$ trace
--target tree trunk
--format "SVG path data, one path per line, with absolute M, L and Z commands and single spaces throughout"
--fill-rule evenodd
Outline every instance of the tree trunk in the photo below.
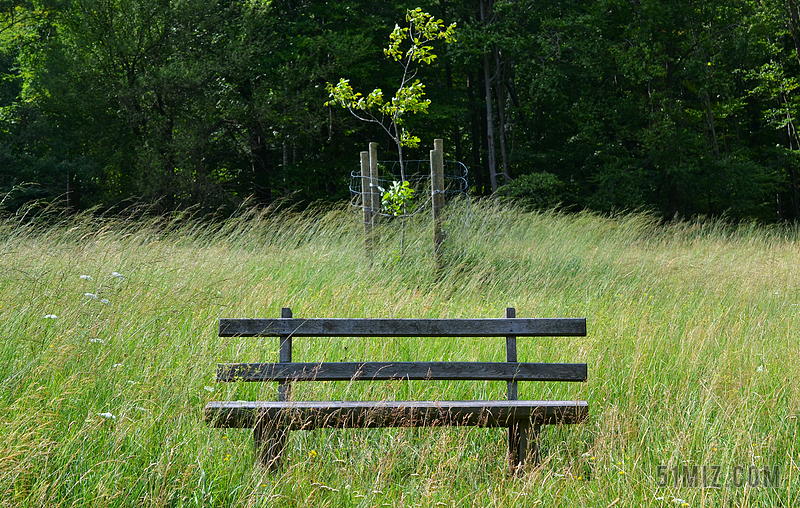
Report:
M 787 7 L 789 11 L 789 16 L 788 23 L 790 31 L 792 35 L 798 61 L 800 64 L 800 12 L 798 12 L 797 6 L 795 0 L 787 0 Z
M 792 199 L 793 213 L 795 222 L 797 222 L 800 217 L 800 205 L 798 202 L 798 181 L 797 174 L 794 167 L 790 165 L 790 174 L 792 182 Z
M 791 183 L 792 209 L 794 221 L 798 221 L 800 218 L 800 202 L 798 202 L 798 178 L 793 164 L 790 164 L 789 169 L 790 171 Z M 788 120 L 787 127 L 787 132 L 789 139 L 789 146 L 790 150 L 798 150 L 800 147 L 800 138 L 791 119 Z
M 470 71 L 467 75 L 467 93 L 470 116 L 470 132 L 472 159 L 472 165 L 475 174 L 471 176 L 472 181 L 479 193 L 481 192 L 482 178 L 482 173 L 476 169 L 481 167 L 481 116 L 478 110 L 474 91 L 475 79 L 473 74 Z
M 494 142 L 493 108 L 492 104 L 491 81 L 488 53 L 484 53 L 484 70 L 486 106 L 486 116 L 487 120 L 486 127 L 487 136 L 486 134 L 487 147 L 488 169 L 492 192 L 496 191 L 498 187 L 497 178 L 495 149 Z
M 250 179 L 251 190 L 259 203 L 268 204 L 273 202 L 273 189 L 269 151 L 264 137 L 253 131 L 250 141 L 251 167 L 252 173 Z M 259 128 L 253 125 L 252 130 L 255 131 Z
M 791 163 L 789 167 L 791 180 L 791 187 L 792 205 L 793 217 L 796 222 L 800 218 L 800 205 L 798 193 L 798 181 L 794 165 Z M 787 132 L 789 148 L 792 151 L 800 150 L 800 137 L 796 129 L 793 120 L 787 111 Z M 786 96 L 782 94 L 780 99 L 788 112 L 789 108 L 788 100 Z
M 461 135 L 461 128 L 459 122 L 454 122 L 452 128 L 453 144 L 454 142 L 455 150 L 456 160 L 461 162 L 462 158 Z M 448 92 L 455 97 L 455 91 L 453 90 L 452 67 L 448 61 L 445 66 L 446 74 L 446 83 Z
M 394 137 L 397 149 L 400 172 L 401 182 L 406 181 L 405 164 L 404 165 L 403 147 L 400 136 L 401 132 L 395 121 L 394 126 Z
M 707 112 L 707 116 L 710 128 L 713 145 L 715 156 L 719 157 L 720 153 L 719 148 L 712 111 L 711 108 L 709 94 L 705 92 L 704 97 L 704 101 L 706 106 Z
M 68 172 L 67 175 L 66 209 L 67 214 L 70 215 L 74 214 L 80 211 L 81 205 L 80 203 L 81 197 L 80 181 L 74 173 Z
M 670 219 L 674 219 L 677 215 L 680 209 L 679 202 L 679 192 L 677 184 L 673 182 L 670 185 L 669 198 L 668 211 Z
M 489 183 L 489 167 L 487 155 L 488 154 L 487 133 L 487 120 L 484 94 L 486 89 L 481 81 L 479 88 L 483 101 L 478 107 L 478 113 L 480 116 L 480 121 L 479 123 L 481 131 L 480 137 L 481 173 L 481 186 L 480 190 L 482 195 L 487 195 L 491 193 L 491 186 Z
M 494 141 L 493 111 L 491 85 L 492 80 L 490 68 L 489 53 L 485 51 L 483 56 L 484 64 L 485 97 L 486 103 L 486 135 L 488 166 L 488 170 L 492 192 L 496 191 L 498 187 L 497 178 Z M 486 18 L 483 0 L 480 0 L 480 8 L 481 20 L 485 26 L 488 25 Z
M 497 84 L 497 93 L 499 129 L 499 133 L 498 137 L 499 141 L 501 157 L 501 171 L 506 183 L 511 181 L 508 165 L 505 134 L 506 130 L 505 113 L 504 107 L 505 103 L 505 64 L 500 61 L 500 50 L 495 46 L 494 50 L 495 62 L 498 75 Z
M 800 15 L 795 0 L 787 0 L 786 5 L 789 12 L 789 17 L 787 23 L 791 33 L 794 44 L 796 56 L 800 64 Z M 798 192 L 798 178 L 794 167 L 790 165 L 790 173 L 792 184 L 792 208 L 795 222 L 800 219 L 800 206 Z M 791 119 L 786 127 L 789 129 L 790 149 L 795 150 L 800 149 L 800 138 Z M 782 97 L 784 104 L 788 105 L 787 97 Z
M 524 129 L 528 129 L 529 128 L 526 116 L 522 109 L 518 94 L 515 88 L 515 84 L 513 78 L 507 78 L 505 84 L 508 95 L 517 113 L 517 119 Z M 510 73 L 513 77 L 515 67 L 513 62 L 510 62 Z

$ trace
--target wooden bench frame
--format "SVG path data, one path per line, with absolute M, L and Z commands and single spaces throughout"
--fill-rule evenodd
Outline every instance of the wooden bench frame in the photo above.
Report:
M 256 459 L 269 468 L 276 468 L 280 463 L 289 431 L 319 428 L 350 428 L 446 426 L 508 427 L 508 466 L 512 473 L 521 471 L 530 447 L 531 459 L 538 464 L 540 428 L 546 424 L 573 424 L 582 422 L 588 415 L 588 403 L 584 401 L 518 401 L 516 384 L 520 381 L 559 381 L 582 382 L 587 380 L 587 364 L 522 363 L 517 361 L 517 337 L 586 336 L 586 318 L 516 318 L 515 308 L 506 309 L 505 318 L 493 319 L 293 319 L 291 309 L 283 308 L 280 319 L 220 319 L 219 335 L 223 337 L 280 337 L 279 363 L 217 364 L 217 382 L 251 381 L 278 381 L 278 401 L 228 402 L 209 402 L 205 408 L 205 418 L 215 428 L 253 428 Z M 299 337 L 506 337 L 506 362 L 346 362 L 292 363 L 292 339 Z M 299 381 L 398 380 L 505 380 L 508 384 L 507 400 L 443 401 L 291 401 L 291 383 Z

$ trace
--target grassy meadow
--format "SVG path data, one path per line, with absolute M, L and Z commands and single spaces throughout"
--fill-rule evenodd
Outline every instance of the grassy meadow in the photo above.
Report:
M 0 219 L 0 507 L 379 506 L 591 506 L 704 507 L 800 506 L 800 344 L 800 235 L 796 227 L 730 226 L 714 221 L 661 224 L 647 213 L 604 217 L 588 214 L 529 213 L 494 203 L 473 203 L 468 214 L 456 206 L 449 221 L 445 270 L 437 274 L 432 267 L 430 227 L 421 217 L 408 224 L 402 258 L 397 224 L 382 225 L 370 264 L 364 254 L 363 229 L 352 211 L 342 208 L 308 211 L 250 210 L 226 221 L 204 222 L 180 215 L 159 218 L 82 216 L 43 220 Z M 584 425 L 544 428 L 542 465 L 516 478 L 506 476 L 504 429 L 425 429 L 323 430 L 292 433 L 283 469 L 272 474 L 254 466 L 251 431 L 212 429 L 204 422 L 202 408 L 210 400 L 276 399 L 274 383 L 217 384 L 214 380 L 216 362 L 277 361 L 277 339 L 217 337 L 217 320 L 222 317 L 279 317 L 281 307 L 291 307 L 296 317 L 502 317 L 505 307 L 516 307 L 518 317 L 587 317 L 587 338 L 519 339 L 519 361 L 587 362 L 588 383 L 521 383 L 520 399 L 588 399 L 591 415 Z M 294 361 L 342 360 L 504 360 L 504 339 L 295 339 Z M 298 384 L 295 396 L 311 399 L 504 398 L 504 382 L 447 382 L 317 383 Z M 719 476 L 705 488 L 682 476 L 696 466 Z

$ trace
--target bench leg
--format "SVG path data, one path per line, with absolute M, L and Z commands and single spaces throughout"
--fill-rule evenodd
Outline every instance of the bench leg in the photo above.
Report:
M 276 428 L 268 423 L 259 421 L 254 427 L 253 432 L 255 450 L 254 455 L 257 462 L 270 470 L 274 470 L 280 467 L 281 462 L 286 443 L 286 439 L 289 431 L 283 428 Z
M 530 425 L 527 421 L 516 421 L 513 425 L 508 428 L 508 455 L 509 475 L 514 476 L 521 474 L 526 457 L 528 432 L 527 431 Z
M 526 460 L 536 465 L 540 462 L 539 449 L 539 441 L 541 425 L 537 424 L 531 425 L 530 421 L 517 421 L 514 425 L 508 428 L 508 446 L 509 474 L 514 475 L 522 474 Z
M 541 459 L 540 454 L 540 450 L 541 424 L 534 424 L 529 430 L 529 434 L 528 438 L 529 444 L 529 457 L 533 464 L 537 466 L 539 465 Z

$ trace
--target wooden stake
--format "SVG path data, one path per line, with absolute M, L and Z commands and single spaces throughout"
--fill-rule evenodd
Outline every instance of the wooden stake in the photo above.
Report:
M 370 183 L 371 206 L 372 212 L 372 224 L 374 225 L 376 216 L 381 208 L 381 197 L 378 189 L 379 183 L 378 152 L 377 154 L 378 144 L 372 141 L 369 145 L 369 161 Z
M 370 263 L 372 260 L 372 250 L 371 239 L 373 223 L 372 214 L 372 198 L 370 170 L 370 154 L 367 150 L 360 152 L 361 178 L 361 205 L 363 213 L 364 233 L 364 242 L 365 252 Z
M 431 190 L 432 214 L 434 234 L 434 258 L 437 271 L 442 268 L 442 248 L 444 240 L 444 234 L 442 230 L 442 212 L 444 205 L 445 192 L 444 185 L 443 139 L 434 139 L 434 150 L 430 150 L 431 176 Z

